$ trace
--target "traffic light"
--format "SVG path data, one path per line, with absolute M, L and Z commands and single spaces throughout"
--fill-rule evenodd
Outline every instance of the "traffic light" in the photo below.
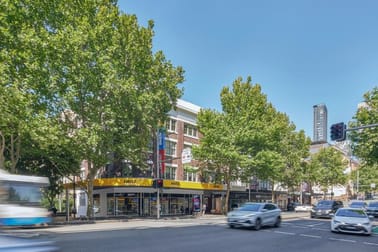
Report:
M 331 125 L 331 140 L 334 141 L 344 141 L 346 138 L 346 126 L 343 122 L 339 122 L 341 123 L 338 123 Z
M 162 188 L 163 186 L 163 179 L 154 179 L 153 182 L 153 187 L 156 188 Z

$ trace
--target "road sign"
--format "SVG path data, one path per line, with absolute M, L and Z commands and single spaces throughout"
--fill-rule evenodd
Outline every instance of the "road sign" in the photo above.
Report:
M 188 163 L 190 163 L 192 159 L 191 149 L 189 148 L 185 148 L 182 152 L 182 162 L 183 164 Z

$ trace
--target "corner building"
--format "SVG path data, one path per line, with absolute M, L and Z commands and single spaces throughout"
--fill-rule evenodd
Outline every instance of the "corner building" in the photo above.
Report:
M 199 174 L 196 161 L 192 160 L 188 163 L 182 164 L 182 153 L 185 148 L 187 153 L 194 145 L 198 145 L 201 135 L 197 129 L 196 120 L 200 107 L 183 100 L 177 100 L 176 109 L 169 112 L 169 118 L 165 125 L 165 149 L 164 168 L 160 168 L 159 178 L 163 179 L 163 187 L 159 189 L 152 187 L 156 171 L 151 161 L 152 153 L 150 153 L 150 159 L 145 161 L 151 166 L 150 174 L 137 174 L 128 173 L 128 165 L 126 160 L 119 170 L 112 164 L 103 170 L 107 172 L 100 173 L 94 182 L 94 205 L 96 217 L 124 216 L 128 217 L 143 216 L 157 216 L 157 194 L 159 190 L 160 210 L 160 216 L 183 215 L 201 211 L 203 203 L 207 205 L 206 211 L 210 213 L 221 213 L 222 203 L 226 192 L 223 185 L 211 183 L 201 183 L 201 178 Z M 76 201 L 77 217 L 86 216 L 87 204 L 87 198 L 85 192 L 76 191 Z M 83 162 L 82 168 L 83 176 L 87 170 L 87 164 Z

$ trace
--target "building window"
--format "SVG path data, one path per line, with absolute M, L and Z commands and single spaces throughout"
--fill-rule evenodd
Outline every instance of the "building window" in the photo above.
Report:
M 171 142 L 173 141 L 166 140 L 165 153 L 168 156 L 176 156 L 176 144 L 177 146 L 176 142 Z
M 176 167 L 168 166 L 166 164 L 165 168 L 164 175 L 163 175 L 165 179 L 168 179 L 175 180 L 176 174 Z
M 184 126 L 184 134 L 188 136 L 197 137 L 197 127 L 193 125 L 185 123 Z
M 194 182 L 198 181 L 197 178 L 197 174 L 198 168 L 196 167 L 189 166 L 185 166 L 184 169 L 184 180 L 189 181 L 194 181 Z
M 168 119 L 168 121 L 166 123 L 166 127 L 167 131 L 177 132 L 176 131 L 176 120 L 172 119 Z

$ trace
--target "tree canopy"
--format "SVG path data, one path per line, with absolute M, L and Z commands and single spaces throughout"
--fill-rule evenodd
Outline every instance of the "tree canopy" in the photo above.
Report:
M 369 127 L 362 129 L 348 131 L 352 145 L 352 154 L 358 157 L 361 164 L 359 171 L 359 185 L 362 190 L 368 191 L 373 190 L 372 185 L 378 184 L 378 127 L 374 126 L 375 127 Z M 378 124 L 378 88 L 376 87 L 367 92 L 363 96 L 363 102 L 356 112 L 352 120 L 349 124 L 350 128 L 373 125 Z
M 300 167 L 301 159 L 308 155 L 309 140 L 305 137 L 303 132 L 297 133 L 294 126 L 289 120 L 287 115 L 277 111 L 262 92 L 259 84 L 252 85 L 252 80 L 249 76 L 245 82 L 242 78 L 237 78 L 232 84 L 232 88 L 224 87 L 221 92 L 222 112 L 208 109 L 201 110 L 197 118 L 198 127 L 203 136 L 198 147 L 193 148 L 194 157 L 201 162 L 203 172 L 211 174 L 227 186 L 226 207 L 227 207 L 231 185 L 231 181 L 240 180 L 246 182 L 253 176 L 273 182 L 281 182 L 285 180 L 281 172 Z M 291 151 L 292 155 L 286 155 Z
M 333 193 L 333 187 L 336 185 L 345 185 L 347 180 L 347 176 L 344 172 L 347 166 L 348 161 L 344 159 L 342 153 L 332 147 L 322 148 L 316 153 L 311 156 L 310 166 L 311 168 L 312 176 L 314 184 L 320 185 L 324 193 L 325 194 L 330 188 Z
M 174 107 L 177 99 L 181 97 L 183 90 L 177 86 L 183 81 L 184 70 L 167 60 L 162 51 L 152 52 L 153 22 L 149 22 L 147 27 L 140 27 L 136 16 L 120 12 L 116 1 L 108 0 L 85 1 L 1 0 L 0 9 L 0 109 L 1 123 L 0 168 L 18 154 L 23 153 L 21 146 L 28 146 L 20 141 L 22 135 L 29 131 L 30 143 L 38 142 L 41 149 L 47 151 L 48 143 L 56 143 L 55 148 L 67 149 L 69 146 L 75 154 L 75 158 L 89 161 L 89 172 L 88 179 L 89 210 L 92 203 L 92 182 L 100 168 L 105 166 L 116 152 L 119 158 L 129 160 L 142 167 L 147 166 L 144 157 L 151 135 L 156 129 L 160 122 L 165 121 L 167 113 Z M 39 157 L 49 155 L 40 152 Z M 18 160 L 13 160 L 12 165 L 16 165 Z

